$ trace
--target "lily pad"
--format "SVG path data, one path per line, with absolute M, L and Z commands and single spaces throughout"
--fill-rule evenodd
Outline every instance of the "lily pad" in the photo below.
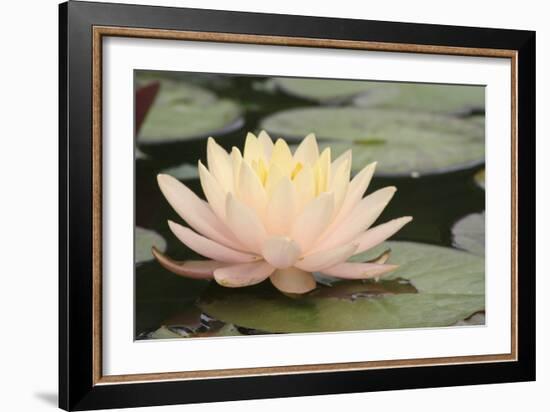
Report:
M 163 170 L 161 173 L 169 175 L 179 180 L 184 180 L 182 181 L 193 179 L 198 179 L 199 177 L 198 169 L 196 166 L 186 163 L 180 165 Z
M 254 81 L 252 84 L 252 89 L 255 91 L 261 92 L 269 94 L 274 94 L 277 90 L 277 83 L 275 78 L 269 78 L 269 79 L 258 81 Z
M 159 329 L 147 334 L 146 339 L 176 339 L 187 338 L 210 337 L 219 337 L 242 336 L 235 326 L 230 324 L 227 324 L 217 330 L 192 333 L 188 333 L 176 327 L 161 326 Z
M 160 339 L 183 338 L 210 337 L 227 336 L 237 336 L 242 335 L 234 325 L 229 324 L 225 324 L 202 313 L 197 307 L 193 305 L 182 312 L 176 314 L 165 320 L 161 323 L 161 327 L 153 331 L 142 334 L 139 339 Z
M 450 326 L 485 309 L 484 282 L 484 259 L 469 253 L 447 248 L 408 242 L 387 242 L 373 250 L 354 258 L 354 260 L 366 261 L 388 248 L 392 249 L 391 263 L 397 264 L 401 267 L 379 282 L 383 285 L 376 287 L 374 281 L 342 281 L 330 286 L 319 285 L 317 289 L 307 295 L 297 298 L 290 298 L 270 287 L 269 283 L 247 288 L 231 289 L 212 285 L 199 301 L 199 307 L 210 316 L 235 325 L 275 333 L 296 333 Z
M 480 256 L 485 256 L 485 213 L 477 213 L 468 215 L 457 222 L 452 229 L 454 245 L 460 248 Z
M 212 337 L 217 336 L 215 337 L 222 336 L 241 336 L 241 334 L 234 325 L 228 324 L 227 324 L 215 332 L 213 332 L 210 336 Z
M 479 171 L 474 175 L 474 179 L 477 185 L 483 189 L 485 189 L 485 169 L 483 169 Z
M 162 83 L 156 100 L 143 123 L 138 138 L 139 145 L 148 145 L 184 141 L 207 137 L 213 135 L 226 134 L 241 127 L 243 123 L 241 110 L 237 103 L 227 99 L 220 99 L 213 93 L 200 87 L 183 82 L 167 81 L 165 79 Z
M 153 339 L 171 339 L 182 338 L 183 336 L 169 328 L 165 326 L 161 326 L 160 328 L 154 331 L 148 335 L 148 338 Z
M 465 119 L 459 119 L 448 116 L 401 111 L 344 107 L 318 107 L 310 108 L 294 109 L 277 113 L 262 120 L 261 127 L 274 136 L 282 136 L 288 139 L 297 141 L 312 132 L 316 133 L 321 147 L 331 146 L 334 157 L 349 149 L 353 151 L 352 171 L 357 172 L 372 161 L 378 161 L 377 171 L 379 175 L 392 176 L 417 176 L 460 170 L 476 166 L 484 163 L 484 130 L 480 125 Z
M 281 90 L 289 95 L 312 101 L 323 103 L 340 103 L 350 101 L 352 98 L 380 87 L 383 83 L 357 80 L 310 79 L 306 78 L 273 78 L 275 85 Z
M 158 249 L 164 252 L 166 249 L 166 242 L 164 238 L 154 231 L 139 227 L 136 227 L 135 232 L 135 263 L 138 264 L 153 260 L 153 256 L 151 252 L 152 245 Z
M 363 107 L 372 107 L 426 112 L 439 113 L 446 113 L 464 115 L 483 112 L 485 105 L 485 88 L 481 86 L 408 83 L 386 83 L 384 87 L 376 88 L 375 92 L 358 96 L 354 100 L 354 104 Z
M 484 325 L 486 321 L 485 313 L 483 312 L 479 312 L 474 314 L 470 317 L 464 320 L 459 321 L 454 325 L 457 326 L 471 326 Z
M 471 117 L 470 116 L 470 120 L 478 124 L 483 127 L 485 127 L 485 115 L 476 115 Z
M 144 153 L 138 148 L 136 146 L 135 153 L 135 159 L 138 160 L 144 160 L 148 159 L 148 156 Z

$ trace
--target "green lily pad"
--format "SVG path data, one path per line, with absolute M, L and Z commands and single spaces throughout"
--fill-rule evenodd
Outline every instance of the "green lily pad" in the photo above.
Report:
M 457 222 L 452 228 L 453 240 L 454 245 L 460 248 L 480 256 L 485 256 L 485 213 L 477 213 L 468 215 Z
M 241 127 L 243 123 L 241 110 L 237 103 L 227 99 L 220 99 L 213 93 L 200 87 L 183 82 L 165 81 L 161 82 L 161 87 L 157 97 L 142 125 L 138 139 L 139 144 L 145 145 L 184 141 L 216 135 L 224 134 Z
M 483 189 L 485 189 L 485 169 L 483 169 L 479 171 L 474 175 L 474 179 L 477 185 Z
M 312 101 L 323 103 L 339 103 L 348 101 L 357 96 L 378 88 L 384 83 L 355 80 L 312 79 L 304 78 L 273 78 L 275 85 L 281 90 L 289 95 Z
M 265 118 L 260 125 L 273 136 L 282 136 L 290 140 L 298 140 L 312 132 L 316 133 L 321 147 L 331 146 L 333 156 L 337 156 L 347 150 L 352 148 L 353 156 L 352 171 L 357 172 L 373 161 L 378 161 L 377 171 L 379 175 L 392 176 L 418 176 L 426 174 L 441 173 L 469 168 L 484 163 L 484 130 L 480 125 L 465 119 L 459 119 L 441 115 L 390 110 L 343 107 L 320 107 L 296 109 L 280 112 Z
M 374 93 L 365 94 L 358 96 L 354 99 L 354 104 L 363 107 L 370 107 L 438 113 L 467 114 L 475 113 L 484 111 L 485 103 L 485 88 L 481 86 L 452 85 L 411 83 L 386 83 L 383 87 L 377 88 Z
M 400 264 L 399 268 L 379 282 L 383 285 L 375 288 L 375 281 L 342 281 L 330 286 L 318 285 L 317 289 L 303 297 L 291 298 L 275 290 L 268 282 L 253 287 L 233 289 L 212 285 L 201 298 L 198 305 L 207 314 L 225 322 L 248 328 L 274 333 L 295 333 L 449 326 L 485 309 L 484 283 L 484 259 L 469 253 L 447 248 L 408 242 L 387 242 L 373 250 L 354 258 L 354 260 L 367 261 L 388 248 L 392 249 L 391 263 Z
M 148 156 L 144 153 L 138 148 L 136 146 L 135 153 L 135 159 L 138 160 L 144 160 L 148 159 Z
M 183 180 L 198 179 L 199 177 L 198 169 L 196 166 L 186 163 L 180 165 L 163 170 L 161 173 L 170 175 L 170 176 L 174 177 L 179 180 Z
M 485 115 L 476 115 L 470 117 L 470 120 L 478 124 L 483 127 L 485 127 Z
M 154 246 L 158 249 L 163 252 L 166 250 L 166 242 L 164 238 L 157 233 L 151 230 L 145 229 L 140 227 L 136 227 L 135 232 L 135 263 L 138 264 L 146 262 L 154 259 L 150 249 Z
M 272 78 L 267 79 L 259 81 L 254 81 L 252 84 L 252 89 L 255 91 L 261 92 L 269 94 L 273 94 L 276 93 L 277 89 L 277 84 L 276 79 Z
M 161 326 L 160 328 L 150 333 L 148 337 L 151 339 L 171 339 L 182 338 L 183 336 L 169 328 L 165 326 Z
M 386 250 L 391 248 L 391 256 L 388 263 L 399 265 L 398 269 L 384 276 L 384 280 L 401 279 L 407 279 L 421 293 L 459 294 L 474 295 L 485 295 L 485 263 L 484 259 L 473 254 L 450 248 L 413 242 L 389 241 L 364 253 L 352 257 L 349 261 L 361 262 L 370 260 Z
M 486 321 L 485 313 L 483 312 L 479 312 L 474 314 L 470 317 L 466 319 L 459 321 L 454 325 L 456 326 L 471 326 L 484 325 Z
M 233 324 L 227 324 L 223 326 L 223 327 L 209 335 L 209 336 L 213 337 L 216 336 L 240 336 L 242 335 Z
M 216 330 L 200 332 L 190 333 L 176 327 L 162 326 L 158 329 L 148 334 L 146 338 L 149 339 L 176 339 L 187 338 L 210 337 L 219 337 L 242 336 L 235 326 L 230 324 L 227 324 Z

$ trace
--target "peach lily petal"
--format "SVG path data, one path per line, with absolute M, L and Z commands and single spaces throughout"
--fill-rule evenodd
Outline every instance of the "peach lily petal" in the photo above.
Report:
M 194 232 L 190 229 L 171 221 L 167 221 L 171 230 L 178 239 L 189 248 L 195 252 L 203 256 L 217 261 L 231 263 L 239 263 L 252 262 L 258 260 L 260 257 L 237 251 L 222 245 L 214 241 L 200 235 Z
M 354 242 L 358 243 L 356 254 L 366 251 L 378 245 L 390 237 L 402 228 L 402 227 L 411 221 L 413 217 L 407 216 L 405 217 L 397 218 L 372 228 L 363 233 L 356 238 Z
M 237 239 L 250 251 L 254 253 L 261 253 L 261 247 L 266 237 L 266 232 L 260 220 L 254 211 L 249 207 L 238 200 L 230 193 L 227 195 L 226 208 L 226 221 L 229 227 Z
M 309 164 L 305 164 L 302 168 L 298 173 L 294 179 L 293 184 L 295 188 L 296 196 L 296 213 L 300 213 L 309 202 L 314 199 L 316 192 L 316 186 L 314 178 L 314 174 L 312 168 Z
M 244 161 L 250 164 L 256 160 L 262 159 L 264 153 L 260 144 L 256 136 L 252 133 L 248 133 L 246 137 L 244 150 L 243 153 L 243 157 Z
M 176 261 L 165 255 L 153 247 L 152 252 L 157 261 L 166 269 L 174 274 L 194 279 L 212 279 L 214 271 L 224 265 L 225 263 L 209 260 L 197 261 L 199 260 Z
M 238 193 L 237 195 L 240 201 L 249 206 L 256 211 L 259 216 L 263 216 L 265 214 L 265 210 L 267 203 L 267 196 L 261 181 L 258 176 L 247 163 L 243 162 L 241 166 L 238 181 Z
M 279 165 L 275 164 L 271 164 L 268 170 L 268 174 L 265 183 L 265 189 L 269 197 L 279 182 L 286 174 L 286 173 Z
M 362 199 L 352 211 L 347 218 L 342 221 L 331 233 L 325 234 L 320 242 L 316 244 L 313 250 L 316 251 L 327 250 L 340 245 L 351 242 L 355 238 L 362 232 L 370 227 L 380 215 L 391 199 L 396 191 L 395 187 L 386 187 L 375 192 Z
M 266 131 L 262 130 L 258 135 L 258 141 L 263 151 L 265 159 L 267 159 L 271 158 L 274 144 L 271 138 Z
M 296 209 L 296 199 L 297 195 L 296 190 L 289 177 L 283 176 L 279 181 L 275 187 L 269 199 L 265 216 L 265 225 L 268 233 L 275 235 L 289 235 L 294 220 Z
M 207 143 L 207 160 L 208 168 L 211 173 L 225 191 L 233 191 L 233 171 L 231 158 L 225 150 L 219 145 L 215 141 L 212 137 L 209 137 Z
M 264 242 L 262 249 L 262 255 L 266 261 L 276 268 L 283 269 L 290 267 L 297 261 L 301 253 L 301 251 L 297 243 L 288 237 L 280 236 L 276 236 L 268 239 Z
M 198 166 L 199 174 L 201 186 L 208 202 L 216 215 L 223 221 L 225 218 L 225 191 L 218 181 L 217 181 L 199 159 Z
M 351 159 L 345 158 L 334 167 L 334 162 L 330 169 L 334 172 L 330 179 L 328 190 L 335 194 L 335 208 L 333 214 L 336 215 L 339 211 L 345 199 L 348 190 L 350 173 L 351 171 Z
M 285 293 L 294 294 L 301 294 L 306 293 L 316 288 L 316 283 L 315 279 L 311 273 L 294 267 L 292 267 L 285 269 L 278 269 L 270 276 L 270 280 L 277 289 Z
M 295 151 L 294 156 L 294 160 L 302 164 L 315 164 L 319 156 L 319 150 L 315 136 L 312 132 L 304 138 Z
M 325 250 L 308 255 L 300 259 L 295 266 L 306 271 L 318 271 L 324 268 L 333 266 L 339 263 L 345 262 L 350 257 L 355 254 L 358 244 L 347 244 L 330 250 Z
M 240 287 L 253 285 L 261 282 L 269 277 L 274 272 L 275 268 L 268 263 L 262 260 L 257 262 L 222 267 L 215 270 L 214 275 L 216 282 L 222 286 L 229 287 Z
M 352 150 L 348 149 L 332 162 L 331 167 L 332 170 L 336 170 L 343 164 L 347 161 L 351 163 L 352 159 Z
M 353 178 L 349 184 L 345 199 L 340 209 L 331 226 L 332 227 L 336 227 L 342 220 L 348 216 L 351 211 L 359 202 L 365 193 L 372 179 L 377 163 L 375 162 L 368 165 L 364 168 Z
M 184 220 L 196 231 L 205 236 L 227 246 L 235 248 L 242 248 L 232 234 L 212 211 L 207 203 L 198 197 L 188 188 L 182 183 L 169 175 L 159 174 L 157 178 L 160 189 L 168 202 L 178 214 Z
M 328 225 L 334 209 L 334 193 L 323 193 L 310 202 L 304 209 L 300 215 L 296 218 L 291 231 L 291 238 L 297 242 L 302 250 L 307 251 L 315 241 L 324 231 Z
M 239 149 L 233 146 L 230 156 L 232 164 L 233 174 L 233 187 L 234 189 L 238 187 L 239 181 L 240 170 L 243 160 L 243 159 L 242 155 Z
M 279 165 L 282 170 L 286 175 L 290 175 L 293 168 L 294 164 L 293 156 L 287 143 L 282 139 L 277 139 L 274 145 L 271 158 L 270 163 Z

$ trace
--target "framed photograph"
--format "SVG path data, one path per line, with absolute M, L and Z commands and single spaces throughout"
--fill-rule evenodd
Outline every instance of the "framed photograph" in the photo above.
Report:
M 535 380 L 535 32 L 523 31 L 69 1 L 60 6 L 60 408 L 81 410 Z

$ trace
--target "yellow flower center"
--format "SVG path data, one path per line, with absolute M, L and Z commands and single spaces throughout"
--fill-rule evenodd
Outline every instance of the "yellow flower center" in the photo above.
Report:
M 294 184 L 297 190 L 307 190 L 313 197 L 329 190 L 331 158 L 330 149 L 326 149 L 319 155 L 317 144 L 313 137 L 309 139 L 293 154 L 288 145 L 283 139 L 278 139 L 274 144 L 264 139 L 261 134 L 257 137 L 249 133 L 247 137 L 243 154 L 243 161 L 249 164 L 268 193 L 274 189 L 281 178 L 288 177 Z

